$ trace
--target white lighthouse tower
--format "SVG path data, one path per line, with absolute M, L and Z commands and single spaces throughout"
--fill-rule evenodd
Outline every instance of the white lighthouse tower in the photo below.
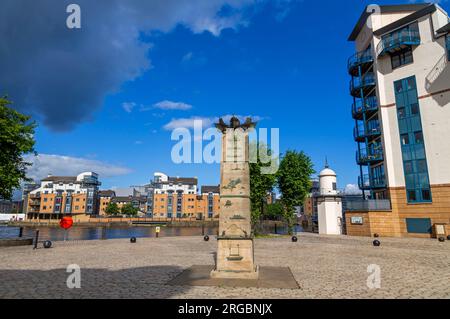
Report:
M 326 161 L 325 168 L 320 172 L 319 177 L 320 193 L 317 198 L 318 208 L 318 218 L 319 234 L 336 235 L 342 235 L 342 199 L 337 190 L 337 174 L 331 169 Z

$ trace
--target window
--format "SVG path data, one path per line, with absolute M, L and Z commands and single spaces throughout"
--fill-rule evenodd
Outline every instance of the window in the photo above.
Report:
M 425 201 L 431 201 L 431 191 L 427 189 L 423 189 L 425 190 L 422 190 L 422 199 Z
M 450 60 L 450 35 L 447 35 L 446 38 L 446 43 L 447 55 L 449 62 Z
M 405 118 L 406 116 L 406 111 L 405 107 L 399 107 L 398 110 L 398 116 L 401 120 L 401 118 Z
M 416 191 L 414 190 L 409 190 L 407 191 L 408 199 L 411 202 L 413 202 L 417 200 L 416 195 Z
M 419 132 L 415 132 L 414 134 L 415 138 L 415 143 L 418 144 L 423 144 L 423 134 L 420 130 Z
M 407 48 L 407 49 L 394 53 L 391 55 L 391 59 L 392 69 L 395 69 L 401 67 L 401 66 L 413 63 L 413 56 L 411 47 Z
M 401 137 L 401 141 L 402 145 L 409 145 L 409 135 L 407 134 L 402 134 Z
M 409 203 L 432 202 L 432 196 L 429 179 L 426 155 L 421 120 L 416 81 L 414 76 L 412 77 L 397 81 L 393 84 L 396 91 L 396 99 L 400 138 L 405 179 L 407 199 Z M 403 106 L 406 109 L 407 117 L 402 119 Z

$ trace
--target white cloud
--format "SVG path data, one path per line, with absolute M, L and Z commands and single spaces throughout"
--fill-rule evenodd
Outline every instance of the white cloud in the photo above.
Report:
M 189 52 L 185 54 L 182 58 L 182 62 L 187 62 L 191 60 L 193 56 L 193 52 Z
M 347 184 L 344 190 L 344 193 L 348 195 L 357 195 L 362 194 L 362 191 L 360 190 L 358 185 L 354 184 Z
M 83 172 L 90 171 L 98 173 L 100 178 L 106 178 L 116 176 L 126 175 L 132 172 L 132 170 L 128 168 L 111 164 L 96 160 L 58 155 L 40 154 L 37 157 L 32 155 L 26 156 L 25 160 L 33 164 L 32 166 L 28 168 L 27 176 L 35 180 L 39 180 L 46 177 L 50 174 L 58 176 L 75 176 Z
M 157 109 L 168 110 L 188 110 L 192 108 L 192 105 L 186 103 L 180 102 L 175 102 L 167 100 L 165 100 L 154 104 L 153 107 Z
M 122 107 L 126 112 L 131 113 L 134 108 L 136 105 L 136 103 L 132 102 L 124 102 L 123 104 L 122 102 Z
M 204 117 L 195 116 L 188 118 L 183 118 L 173 119 L 162 128 L 169 131 L 179 128 L 185 128 L 190 129 L 194 128 L 194 121 L 198 120 L 202 120 L 202 127 L 207 128 L 212 127 L 215 122 L 216 124 L 219 120 L 219 117 Z M 247 117 L 251 117 L 255 121 L 261 121 L 264 117 L 250 115 L 246 116 L 238 115 L 234 115 L 239 118 L 242 123 Z M 233 115 L 226 115 L 221 117 L 225 122 L 229 122 Z

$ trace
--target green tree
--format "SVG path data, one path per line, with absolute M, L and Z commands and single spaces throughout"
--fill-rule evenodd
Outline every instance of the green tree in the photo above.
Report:
M 120 214 L 120 210 L 117 204 L 115 203 L 109 203 L 105 209 L 105 213 L 110 216 L 116 216 Z
M 10 108 L 11 102 L 5 98 L 0 98 L 0 198 L 11 200 L 14 189 L 19 189 L 21 181 L 32 181 L 26 175 L 27 167 L 33 164 L 25 162 L 23 156 L 30 153 L 34 153 L 34 144 L 35 146 L 34 134 L 36 126 L 36 122 L 30 122 L 30 117 L 22 114 Z
M 261 159 L 263 155 L 271 156 L 271 152 L 266 145 L 260 145 L 253 143 L 250 146 L 250 158 L 257 158 L 256 163 L 250 163 L 250 184 L 251 216 L 254 232 L 257 232 L 256 224 L 260 221 L 264 207 L 265 207 L 267 198 L 267 193 L 272 191 L 276 183 L 276 174 L 265 174 L 262 172 L 262 168 L 271 166 L 271 163 L 262 163 Z
M 303 152 L 291 151 L 287 151 L 281 161 L 278 173 L 278 186 L 282 196 L 281 200 L 284 207 L 284 218 L 288 225 L 289 234 L 292 234 L 294 217 L 294 207 L 302 205 L 311 188 L 311 175 L 315 173 L 311 159 Z
M 121 211 L 121 213 L 127 216 L 137 216 L 139 210 L 130 203 L 129 203 L 122 206 Z
M 272 220 L 276 220 L 279 218 L 285 216 L 283 215 L 284 211 L 284 208 L 281 202 L 274 202 L 276 203 L 268 204 L 265 210 L 264 211 L 264 218 L 267 219 Z

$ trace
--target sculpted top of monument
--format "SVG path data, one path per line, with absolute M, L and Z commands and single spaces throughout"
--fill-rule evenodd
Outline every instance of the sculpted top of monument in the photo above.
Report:
M 228 126 L 221 117 L 219 120 L 219 123 L 216 123 L 215 126 L 218 129 L 223 133 L 226 133 L 227 129 L 237 129 L 241 128 L 245 131 L 255 127 L 257 123 L 252 121 L 251 117 L 246 118 L 246 119 L 245 123 L 241 124 L 240 120 L 236 117 L 234 116 L 230 119 L 230 123 Z

